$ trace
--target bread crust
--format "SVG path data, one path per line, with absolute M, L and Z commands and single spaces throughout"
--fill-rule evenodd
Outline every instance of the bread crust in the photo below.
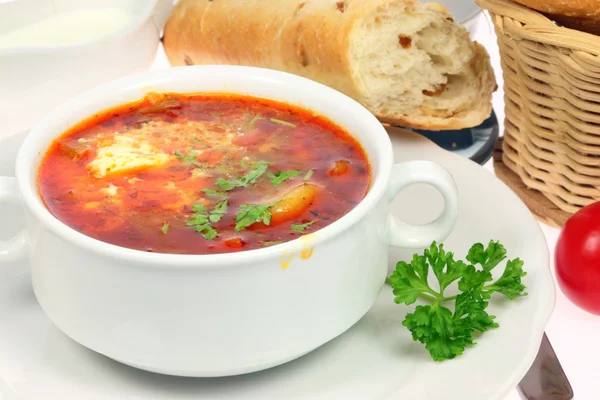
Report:
M 364 104 L 362 99 L 366 89 L 361 78 L 351 64 L 350 53 L 352 33 L 368 15 L 372 15 L 376 9 L 393 4 L 405 8 L 407 12 L 422 6 L 418 0 L 321 0 L 317 1 L 305 0 L 180 0 L 166 24 L 163 41 L 166 54 L 172 65 L 212 64 L 247 65 L 285 71 L 320 82 L 347 95 Z M 480 71 L 475 74 L 480 81 L 480 102 L 475 110 L 454 111 L 438 115 L 424 110 L 418 115 L 396 115 L 387 110 L 371 110 L 381 121 L 412 128 L 444 130 L 476 126 L 488 117 L 491 111 L 491 98 L 495 80 L 487 52 L 479 45 L 472 63 Z M 447 19 L 452 19 L 446 9 L 438 5 L 425 6 L 439 13 Z
M 554 21 L 559 25 L 567 28 L 598 35 L 600 35 L 600 0 L 514 0 L 518 3 L 540 12 L 550 19 Z
M 346 4 L 346 9 L 342 12 L 330 1 L 277 1 L 273 7 L 265 6 L 265 0 L 246 0 L 232 8 L 232 1 L 181 0 L 166 24 L 163 42 L 168 59 L 172 65 L 199 64 L 224 64 L 257 66 L 284 71 L 303 76 L 316 77 L 327 85 L 352 97 L 359 96 L 358 89 L 353 81 L 347 51 L 349 34 L 364 8 L 347 6 L 349 2 L 339 2 Z M 364 6 L 368 7 L 369 2 L 359 2 Z M 302 29 L 308 26 L 312 29 Z
M 559 25 L 567 28 L 600 36 L 600 18 L 584 18 L 572 17 L 560 15 L 543 14 L 547 17 L 552 20 Z
M 593 19 L 594 18 L 600 18 L 600 0 L 514 0 L 518 3 L 546 14 L 567 16 L 570 17 Z

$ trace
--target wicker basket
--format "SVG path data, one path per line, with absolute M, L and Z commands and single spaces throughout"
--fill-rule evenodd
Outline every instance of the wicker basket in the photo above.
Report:
M 498 38 L 504 77 L 505 107 L 506 115 L 502 162 L 520 177 L 526 186 L 540 192 L 564 212 L 572 213 L 593 202 L 600 200 L 600 37 L 557 26 L 540 13 L 506 0 L 476 0 L 479 5 L 490 12 Z

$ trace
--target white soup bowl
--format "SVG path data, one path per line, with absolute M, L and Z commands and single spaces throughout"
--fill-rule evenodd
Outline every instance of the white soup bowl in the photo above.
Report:
M 185 376 L 225 376 L 261 370 L 300 357 L 343 333 L 360 319 L 374 303 L 385 281 L 389 246 L 423 248 L 435 240 L 441 241 L 451 233 L 457 214 L 457 192 L 453 178 L 446 170 L 433 162 L 415 161 L 394 165 L 391 142 L 384 128 L 373 115 L 352 99 L 321 84 L 283 72 L 239 66 L 192 66 L 145 73 L 104 84 L 82 94 L 55 109 L 31 131 L 19 152 L 16 165 L 16 178 L 0 177 L 0 202 L 15 202 L 24 205 L 26 220 L 25 229 L 10 241 L 0 242 L 0 262 L 26 256 L 30 261 L 34 291 L 43 310 L 59 329 L 80 344 L 123 363 L 154 372 Z M 120 247 L 93 239 L 72 229 L 54 217 L 43 204 L 36 185 L 39 164 L 52 141 L 73 125 L 99 111 L 138 99 L 149 91 L 187 93 L 227 92 L 270 98 L 307 108 L 328 118 L 348 130 L 364 147 L 372 168 L 372 184 L 366 197 L 344 217 L 315 233 L 272 247 L 229 254 L 203 255 L 180 255 L 149 253 Z M 404 187 L 414 183 L 429 183 L 441 192 L 445 200 L 445 209 L 435 222 L 422 226 L 407 225 L 389 213 L 389 203 Z

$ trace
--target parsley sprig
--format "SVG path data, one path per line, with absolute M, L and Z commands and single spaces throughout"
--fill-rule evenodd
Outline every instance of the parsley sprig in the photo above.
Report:
M 419 297 L 431 304 L 416 306 L 415 311 L 406 315 L 403 324 L 412 334 L 413 340 L 423 343 L 433 359 L 437 361 L 452 359 L 464 353 L 466 348 L 475 345 L 474 334 L 498 327 L 495 316 L 489 315 L 486 311 L 493 293 L 500 293 L 512 300 L 527 295 L 521 279 L 527 274 L 523 270 L 523 261 L 516 259 L 507 261 L 505 268 L 500 278 L 494 281 L 491 273 L 506 257 L 506 250 L 498 241 L 491 241 L 486 248 L 480 243 L 473 245 L 466 256 L 468 264 L 460 260 L 455 260 L 453 253 L 445 251 L 442 243 L 438 246 L 435 241 L 422 255 L 415 254 L 411 262 L 398 262 L 395 270 L 386 282 L 392 287 L 396 303 L 410 305 L 415 303 Z M 446 289 L 457 280 L 460 294 L 453 296 L 445 296 Z M 428 277 L 431 270 L 439 284 L 439 291 L 430 286 Z M 454 301 L 454 311 L 442 304 Z

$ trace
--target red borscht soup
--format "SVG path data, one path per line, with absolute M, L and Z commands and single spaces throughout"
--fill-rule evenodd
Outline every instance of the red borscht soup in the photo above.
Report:
M 327 226 L 343 216 L 365 197 L 371 182 L 370 167 L 365 154 L 359 143 L 340 127 L 308 110 L 266 99 L 235 95 L 187 95 L 150 93 L 141 100 L 99 113 L 72 128 L 53 142 L 39 167 L 38 185 L 41 197 L 51 213 L 65 224 L 86 235 L 111 244 L 142 251 L 177 254 L 214 254 L 261 248 L 292 240 Z

